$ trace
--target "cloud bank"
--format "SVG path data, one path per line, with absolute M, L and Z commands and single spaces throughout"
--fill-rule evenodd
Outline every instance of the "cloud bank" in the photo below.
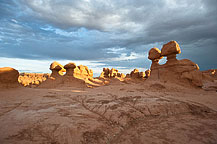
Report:
M 44 61 L 49 60 L 61 60 L 94 61 L 100 63 L 100 66 L 131 68 L 149 68 L 150 62 L 147 58 L 147 53 L 151 47 L 156 47 L 161 48 L 163 44 L 171 40 L 176 40 L 180 45 L 182 49 L 182 53 L 178 58 L 188 58 L 199 64 L 201 69 L 208 69 L 217 67 L 217 7 L 217 1 L 211 0 L 184 0 L 180 1 L 176 0 L 161 0 L 157 1 L 149 0 L 89 0 L 76 0 L 72 1 L 64 0 L 26 0 L 14 1 L 2 0 L 0 4 L 0 63 L 7 63 L 3 57 L 13 59 L 18 58 Z

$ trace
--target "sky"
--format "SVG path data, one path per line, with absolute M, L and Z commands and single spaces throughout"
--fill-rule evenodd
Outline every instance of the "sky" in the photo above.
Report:
M 144 71 L 150 68 L 151 62 L 148 58 L 148 51 L 154 47 L 161 49 L 162 45 L 172 40 L 177 41 L 181 47 L 182 53 L 177 55 L 178 59 L 189 59 L 198 64 L 201 70 L 217 68 L 217 0 L 119 0 L 0 0 L 0 67 L 10 66 L 22 72 L 49 72 L 49 66 L 51 62 L 57 61 L 64 65 L 70 62 L 74 62 L 78 65 L 82 64 L 87 66 L 94 71 L 95 76 L 99 75 L 103 67 L 115 68 L 124 73 L 128 73 L 135 68 Z M 160 63 L 165 63 L 165 57 Z

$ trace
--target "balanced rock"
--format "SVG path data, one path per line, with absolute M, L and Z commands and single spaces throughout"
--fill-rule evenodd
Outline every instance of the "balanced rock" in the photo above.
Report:
M 179 45 L 176 41 L 171 41 L 166 44 L 164 44 L 161 50 L 161 55 L 163 56 L 167 56 L 167 61 L 169 62 L 171 60 L 177 60 L 176 58 L 176 54 L 180 54 L 181 52 Z
M 149 51 L 149 55 L 148 58 L 153 61 L 157 60 L 160 61 L 158 60 L 162 58 L 161 53 L 161 51 L 157 48 L 153 48 Z
M 161 51 L 161 55 L 163 56 L 167 56 L 167 61 L 165 64 L 161 65 L 157 63 L 158 64 L 153 65 L 153 61 L 152 61 L 150 77 L 147 79 L 152 80 L 159 80 L 163 82 L 168 82 L 166 81 L 174 82 L 174 83 L 186 85 L 186 83 L 189 83 L 193 85 L 201 87 L 203 85 L 202 82 L 202 74 L 199 70 L 199 69 L 198 65 L 193 62 L 192 61 L 187 59 L 179 60 L 176 59 L 176 54 L 182 53 L 181 52 L 180 48 L 177 42 L 173 41 L 170 42 L 164 45 Z
M 51 62 L 50 69 L 52 72 L 51 76 L 54 77 L 58 76 L 59 75 L 63 75 L 64 71 L 65 73 L 66 71 L 63 66 L 59 63 L 55 61 L 52 63 Z

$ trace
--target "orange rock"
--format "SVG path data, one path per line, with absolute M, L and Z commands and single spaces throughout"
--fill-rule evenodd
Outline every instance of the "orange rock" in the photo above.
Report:
M 179 60 L 176 59 L 176 54 L 182 53 L 181 52 L 180 48 L 177 42 L 173 41 L 170 42 L 164 45 L 161 51 L 161 55 L 166 56 L 167 56 L 167 61 L 165 64 L 161 65 L 159 63 L 155 62 L 152 61 L 150 77 L 147 79 L 152 80 L 159 80 L 163 82 L 172 82 L 185 85 L 187 83 L 189 83 L 193 85 L 201 87 L 203 85 L 202 80 L 202 74 L 199 70 L 199 69 L 198 65 L 193 62 L 192 61 L 187 59 Z
M 181 50 L 178 43 L 175 41 L 171 41 L 166 44 L 164 44 L 161 51 L 161 55 L 163 56 L 167 56 L 173 54 L 180 54 L 181 52 Z
M 59 63 L 55 61 L 53 63 L 51 63 L 50 68 L 51 71 L 55 70 L 55 71 L 58 70 L 59 75 L 63 75 L 64 72 L 66 72 L 66 70 L 64 69 L 64 67 Z M 60 68 L 57 67 L 58 65 Z M 56 68 L 57 67 L 57 68 Z M 61 69 L 60 68 L 61 68 Z M 52 74 L 51 74 L 52 75 Z
M 146 70 L 145 73 L 145 78 L 148 78 L 150 75 L 151 70 L 150 72 L 150 70 Z
M 19 73 L 16 69 L 9 67 L 2 67 L 4 68 L 0 68 L 0 82 L 3 83 L 17 83 L 18 81 Z
M 158 60 L 163 58 L 161 55 L 161 51 L 157 48 L 153 48 L 149 51 L 149 55 L 148 58 L 153 61 L 154 60 Z
M 73 76 L 74 76 L 74 69 L 76 68 L 76 64 L 74 63 L 69 63 L 64 66 L 64 67 L 66 70 L 66 74 L 64 75 Z
M 2 67 L 4 68 L 0 68 L 0 87 L 6 88 L 17 87 L 19 83 L 18 82 L 19 73 L 16 69 L 9 67 Z

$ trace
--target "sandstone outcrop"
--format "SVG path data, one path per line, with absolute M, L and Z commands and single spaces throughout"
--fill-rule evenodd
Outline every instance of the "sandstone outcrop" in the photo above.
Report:
M 127 74 L 126 77 L 126 78 L 130 78 L 135 79 L 136 78 L 137 79 L 141 79 L 142 77 L 142 79 L 145 78 L 146 78 L 146 73 L 149 74 L 146 72 L 139 72 L 139 70 L 138 69 L 134 69 L 134 70 L 129 73 L 131 74 Z M 148 78 L 148 75 L 147 76 Z
M 150 75 L 151 70 L 150 72 L 150 70 L 146 70 L 145 73 L 145 78 L 148 78 Z
M 152 80 L 159 80 L 165 82 L 169 81 L 170 82 L 174 82 L 179 84 L 183 84 L 184 83 L 189 82 L 194 85 L 197 86 L 201 87 L 203 85 L 202 80 L 202 74 L 199 70 L 199 69 L 198 65 L 193 62 L 192 61 L 187 59 L 179 60 L 176 59 L 176 54 L 180 54 L 181 52 L 180 48 L 177 42 L 173 41 L 170 42 L 164 45 L 161 51 L 161 56 L 165 56 L 167 57 L 167 61 L 165 64 L 161 65 L 157 62 L 157 63 L 152 61 L 154 60 L 152 59 L 151 71 L 149 79 Z M 150 50 L 149 56 L 150 55 L 154 52 Z M 159 49 L 158 52 L 160 52 Z
M 26 87 L 36 87 L 44 81 L 50 77 L 50 74 L 38 73 L 20 73 L 18 80 L 20 84 Z
M 18 81 L 19 73 L 16 69 L 9 67 L 2 67 L 4 68 L 0 68 L 0 87 L 7 88 L 13 87 L 17 87 L 19 85 Z
M 155 75 L 156 78 L 157 74 L 157 73 L 154 69 L 158 67 L 159 65 L 159 60 L 163 58 L 161 55 L 161 51 L 157 48 L 154 48 L 150 49 L 148 58 L 152 61 L 151 68 L 150 67 L 152 75 Z
M 168 43 L 163 45 L 162 49 L 161 50 L 161 54 L 162 56 L 166 56 L 167 58 L 167 62 L 171 62 L 169 61 L 173 62 L 177 60 L 176 58 L 176 54 L 180 54 L 181 52 L 180 48 L 177 42 L 175 41 L 171 41 Z
M 51 62 L 50 68 L 51 72 L 52 70 L 51 77 L 56 77 L 64 74 L 65 71 L 66 73 L 66 71 L 63 66 L 59 63 L 55 61 L 52 63 Z
M 119 73 L 117 69 L 112 68 L 111 70 L 108 68 L 103 68 L 103 71 L 100 76 L 102 78 L 115 78 L 115 77 L 119 78 L 123 78 L 126 76 L 122 73 Z
M 131 71 L 130 76 L 132 78 L 139 78 L 140 77 L 139 70 L 137 69 L 133 69 L 135 70 Z
M 58 86 L 62 87 L 67 86 L 65 87 L 70 87 L 83 88 L 90 84 L 94 85 L 95 78 L 94 80 L 93 77 L 93 71 L 91 70 L 86 66 L 81 65 L 77 66 L 76 65 L 75 63 L 70 62 L 63 67 L 59 64 L 54 65 L 54 67 L 51 63 L 50 69 L 52 70 L 51 78 L 50 76 L 46 81 L 42 83 L 40 87 L 58 87 Z M 59 74 L 60 70 L 61 72 L 63 68 L 66 72 L 64 75 Z
M 74 76 L 74 71 L 76 67 L 76 64 L 74 63 L 69 63 L 64 66 L 64 67 L 66 70 L 66 74 L 64 75 L 69 76 Z

